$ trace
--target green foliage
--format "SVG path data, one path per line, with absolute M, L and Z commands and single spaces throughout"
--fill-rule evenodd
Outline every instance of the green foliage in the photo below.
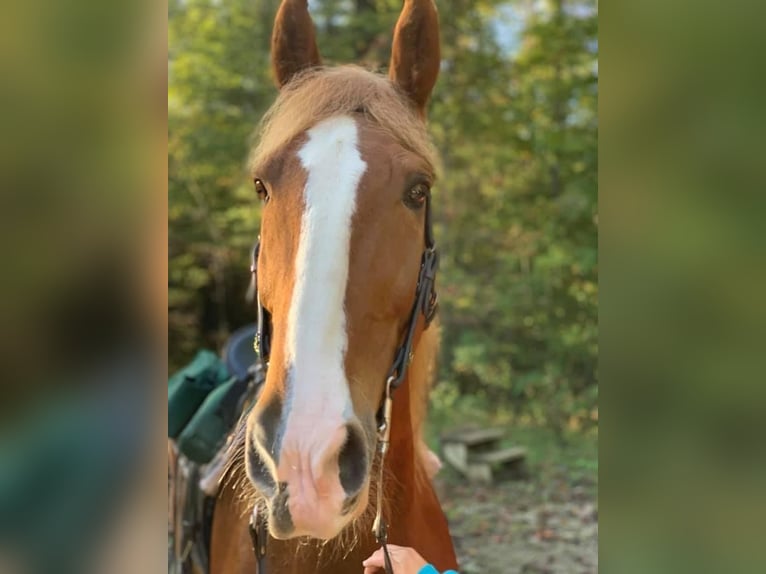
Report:
M 566 429 L 595 424 L 597 417 L 597 25 L 595 1 L 439 1 L 442 36 L 442 72 L 430 106 L 429 126 L 443 159 L 443 173 L 434 190 L 436 234 L 443 256 L 439 279 L 443 340 L 437 400 L 467 400 L 482 408 L 553 427 L 563 437 Z M 170 6 L 169 167 L 170 259 L 169 293 L 171 368 L 185 362 L 202 345 L 220 345 L 231 328 L 252 320 L 253 311 L 244 306 L 249 250 L 258 232 L 258 207 L 243 165 L 253 128 L 276 94 L 269 71 L 269 37 L 277 0 L 172 0 Z M 392 0 L 324 0 L 311 3 L 325 62 L 363 62 L 375 69 L 386 68 L 392 29 L 402 3 Z

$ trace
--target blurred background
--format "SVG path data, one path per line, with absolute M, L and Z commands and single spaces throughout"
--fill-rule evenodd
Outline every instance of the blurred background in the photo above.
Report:
M 140 2 L 83 0 L 59 2 L 34 0 L 5 3 L 0 21 L 0 239 L 0 525 L 0 572 L 6 574 L 143 573 L 166 561 L 166 457 L 163 438 L 166 417 L 165 396 L 166 223 L 165 182 L 165 6 Z M 151 508 L 161 509 L 159 520 L 152 521 Z M 149 490 L 153 480 L 161 489 Z
M 502 445 L 526 447 L 529 478 L 525 481 L 502 481 L 488 487 L 469 486 L 463 477 L 446 468 L 439 483 L 465 572 L 591 572 L 596 570 L 596 441 L 598 432 L 597 137 L 598 39 L 595 0 L 457 0 L 439 2 L 443 65 L 430 105 L 429 128 L 444 165 L 434 190 L 435 233 L 442 257 L 438 283 L 443 340 L 437 385 L 432 395 L 428 441 L 437 452 L 441 435 L 467 426 L 503 428 Z M 171 0 L 169 7 L 168 167 L 169 219 L 169 372 L 185 365 L 201 347 L 220 350 L 232 330 L 254 321 L 254 308 L 245 302 L 250 252 L 259 230 L 259 204 L 244 165 L 256 124 L 277 95 L 270 73 L 269 39 L 279 0 Z M 400 0 L 317 0 L 309 2 L 324 64 L 359 63 L 382 72 L 387 68 L 393 28 L 401 7 Z

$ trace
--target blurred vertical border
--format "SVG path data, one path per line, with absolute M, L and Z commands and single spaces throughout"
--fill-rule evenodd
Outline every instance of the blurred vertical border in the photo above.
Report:
M 166 562 L 165 392 L 167 313 L 167 242 L 166 147 L 167 7 L 164 2 L 75 0 L 71 2 L 34 0 L 4 4 L 0 21 L 0 299 L 0 362 L 3 382 L 0 398 L 0 573 L 158 572 Z
M 766 572 L 766 431 L 766 276 L 763 219 L 766 209 L 763 131 L 766 119 L 762 24 L 766 6 L 757 2 L 663 1 L 603 3 L 600 10 L 601 50 L 599 173 L 601 230 L 600 365 L 600 565 L 606 573 Z

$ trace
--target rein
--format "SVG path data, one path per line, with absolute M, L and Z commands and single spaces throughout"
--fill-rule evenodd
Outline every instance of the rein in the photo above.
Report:
M 425 198 L 424 248 L 420 267 L 413 305 L 409 315 L 407 330 L 401 344 L 396 350 L 392 364 L 387 375 L 383 399 L 377 415 L 377 451 L 379 458 L 376 512 L 372 530 L 377 542 L 383 548 L 386 574 L 394 574 L 390 556 L 387 546 L 388 526 L 383 514 L 383 468 L 386 455 L 389 450 L 393 401 L 393 393 L 403 382 L 413 357 L 413 344 L 419 316 L 423 315 L 426 329 L 430 324 L 438 309 L 438 300 L 435 288 L 435 281 L 439 260 L 433 233 L 429 191 Z M 257 284 L 257 265 L 260 248 L 260 236 L 252 251 L 251 270 L 253 285 L 257 299 L 258 317 L 254 348 L 266 371 L 268 367 L 271 344 L 271 314 L 262 304 Z M 250 522 L 249 529 L 257 564 L 257 574 L 266 574 L 265 562 L 268 533 L 266 517 L 255 511 Z

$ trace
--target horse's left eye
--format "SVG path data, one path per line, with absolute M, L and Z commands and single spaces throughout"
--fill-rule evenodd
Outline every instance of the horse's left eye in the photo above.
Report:
M 256 192 L 258 196 L 263 202 L 267 202 L 269 198 L 269 194 L 267 189 L 263 181 L 257 178 L 256 177 L 253 181 Z
M 404 201 L 407 206 L 413 209 L 420 208 L 424 204 L 429 192 L 429 188 L 427 184 L 423 183 L 419 183 L 410 188 L 405 194 Z

